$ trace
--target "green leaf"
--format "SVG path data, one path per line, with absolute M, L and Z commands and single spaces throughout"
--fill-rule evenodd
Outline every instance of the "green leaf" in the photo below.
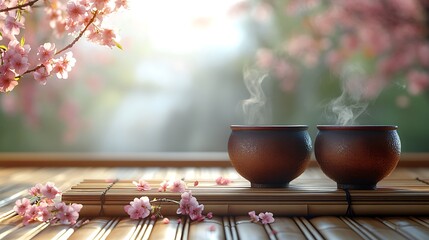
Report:
M 119 43 L 115 41 L 115 43 L 116 47 L 122 50 L 123 50 L 123 48 Z
M 22 46 L 24 46 L 25 42 L 25 38 L 23 37 L 21 37 L 20 44 Z
M 4 50 L 5 52 L 7 50 L 7 46 L 3 45 L 0 45 L 0 49 Z

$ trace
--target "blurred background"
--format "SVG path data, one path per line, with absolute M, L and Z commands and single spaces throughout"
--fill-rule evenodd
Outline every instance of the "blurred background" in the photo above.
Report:
M 299 1 L 264 0 L 129 0 L 129 9 L 117 14 L 109 21 L 120 32 L 123 50 L 105 48 L 82 40 L 72 49 L 77 62 L 68 79 L 50 79 L 44 87 L 31 79 L 23 79 L 14 91 L 0 95 L 0 152 L 208 152 L 226 151 L 231 124 L 307 124 L 313 140 L 317 133 L 316 124 L 361 124 L 398 125 L 403 152 L 429 152 L 429 76 L 428 4 L 426 0 L 340 1 L 305 0 Z M 27 19 L 26 40 L 44 42 L 52 37 L 47 30 L 37 26 L 41 18 Z

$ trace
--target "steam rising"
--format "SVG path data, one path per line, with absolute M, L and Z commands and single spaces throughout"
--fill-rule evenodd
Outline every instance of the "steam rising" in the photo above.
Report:
M 246 124 L 250 125 L 257 124 L 261 124 L 266 122 L 266 115 L 264 114 L 267 111 L 266 106 L 266 97 L 263 91 L 262 84 L 264 80 L 268 75 L 268 74 L 259 70 L 245 68 L 243 71 L 243 76 L 244 82 L 250 94 L 250 98 L 243 101 L 242 106 L 245 117 Z
M 328 106 L 328 110 L 334 114 L 336 121 L 336 125 L 351 125 L 355 124 L 356 119 L 365 111 L 368 105 L 368 101 L 364 98 L 365 84 L 365 75 L 364 70 L 360 67 L 356 65 L 347 65 L 341 75 L 342 87 L 342 94 L 337 98 L 331 101 Z

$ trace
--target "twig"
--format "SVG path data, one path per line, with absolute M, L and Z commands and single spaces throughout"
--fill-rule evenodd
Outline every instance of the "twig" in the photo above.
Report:
M 30 1 L 24 4 L 18 5 L 16 6 L 3 9 L 0 9 L 0 12 L 5 12 L 17 9 L 21 9 L 25 7 L 30 6 L 30 7 L 34 5 L 35 3 L 39 1 L 40 0 L 34 0 Z
M 150 201 L 151 203 L 160 202 L 169 202 L 177 204 L 180 204 L 180 202 L 178 201 L 166 198 L 156 198 Z
M 93 16 L 86 26 L 85 27 L 73 41 L 62 49 L 55 53 L 55 55 L 57 55 L 74 46 L 75 43 L 76 45 L 76 42 L 80 40 L 80 39 L 86 31 L 90 25 L 94 22 L 96 17 L 98 13 L 98 10 L 94 12 Z M 21 75 L 16 78 L 20 78 L 24 75 L 35 71 L 43 67 L 43 64 L 39 64 L 39 65 L 35 67 L 32 69 L 28 70 Z
M 57 55 L 63 52 L 68 49 L 69 49 L 81 38 L 88 28 L 95 20 L 96 17 L 98 13 L 98 9 L 97 11 L 95 11 L 92 18 L 91 19 L 85 27 L 79 34 L 70 44 L 66 46 L 55 54 L 56 55 Z

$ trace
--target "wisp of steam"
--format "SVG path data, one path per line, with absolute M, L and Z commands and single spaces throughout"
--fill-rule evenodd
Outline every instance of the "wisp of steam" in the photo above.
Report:
M 365 88 L 365 72 L 363 68 L 357 65 L 347 65 L 343 71 L 340 76 L 342 87 L 342 94 L 337 98 L 331 101 L 328 106 L 328 110 L 334 114 L 335 118 L 335 124 L 340 125 L 351 125 L 355 124 L 356 119 L 365 111 L 368 105 L 368 102 L 363 96 Z
M 244 68 L 243 71 L 243 79 L 246 86 L 250 94 L 250 98 L 243 101 L 242 104 L 242 108 L 245 115 L 245 120 L 246 124 L 250 125 L 261 124 L 266 122 L 267 115 L 265 114 L 267 110 L 266 107 L 266 97 L 262 87 L 262 83 L 268 75 L 267 73 L 256 69 Z

